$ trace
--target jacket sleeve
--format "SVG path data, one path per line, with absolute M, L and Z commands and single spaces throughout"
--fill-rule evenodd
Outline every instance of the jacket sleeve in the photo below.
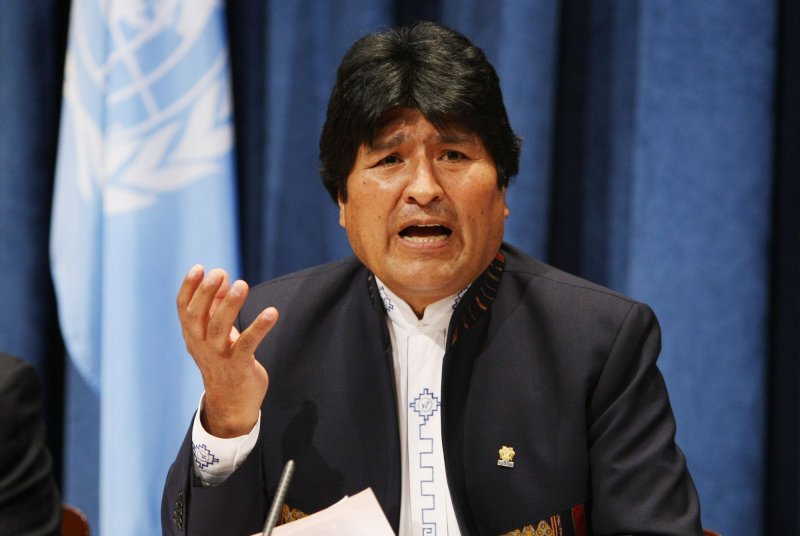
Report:
M 589 401 L 589 450 L 591 473 L 590 517 L 594 534 L 654 534 L 687 536 L 701 534 L 699 501 L 683 455 L 675 442 L 676 427 L 663 377 L 655 365 L 660 349 L 660 329 L 652 311 L 642 304 L 634 303 L 623 321 Z
M 259 442 L 242 465 L 221 484 L 205 488 L 195 479 L 192 467 L 191 426 L 168 473 L 162 498 L 161 521 L 163 534 L 171 536 L 187 535 L 192 536 L 208 535 L 221 536 L 248 536 L 262 530 L 269 504 L 263 479 L 261 446 Z

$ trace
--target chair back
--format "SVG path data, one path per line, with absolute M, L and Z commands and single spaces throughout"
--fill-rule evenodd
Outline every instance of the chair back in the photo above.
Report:
M 70 505 L 64 504 L 62 513 L 61 536 L 90 536 L 90 526 L 87 518 L 80 510 Z

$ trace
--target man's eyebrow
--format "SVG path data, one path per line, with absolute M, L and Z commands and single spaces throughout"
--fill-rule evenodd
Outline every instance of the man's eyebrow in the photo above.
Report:
M 367 153 L 368 155 L 373 153 L 394 148 L 402 144 L 405 139 L 405 134 L 398 132 L 391 136 L 373 140 L 367 147 Z
M 457 144 L 471 143 L 475 141 L 475 135 L 467 132 L 457 131 L 441 132 L 431 139 L 432 143 Z M 405 135 L 399 132 L 387 137 L 374 140 L 367 146 L 367 155 L 377 152 L 394 148 L 402 144 L 405 140 Z
M 475 142 L 476 136 L 468 132 L 460 131 L 449 131 L 438 134 L 440 135 L 435 136 L 433 141 L 437 143 L 450 143 L 459 144 Z

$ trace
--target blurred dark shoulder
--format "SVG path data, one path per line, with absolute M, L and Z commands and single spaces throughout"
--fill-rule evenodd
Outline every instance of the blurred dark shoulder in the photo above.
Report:
M 35 369 L 23 360 L 0 352 L 0 450 L 3 454 L 0 458 L 0 534 L 31 535 L 42 535 L 59 534 L 60 528 L 62 505 L 52 472 L 52 460 L 45 444 L 45 427 L 42 415 L 42 400 L 39 382 Z

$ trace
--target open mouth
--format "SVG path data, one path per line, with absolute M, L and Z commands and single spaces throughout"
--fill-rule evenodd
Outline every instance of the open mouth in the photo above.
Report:
M 430 225 L 413 225 L 402 229 L 399 233 L 400 237 L 414 243 L 430 243 L 442 241 L 452 234 L 452 230 L 444 226 L 436 224 Z

